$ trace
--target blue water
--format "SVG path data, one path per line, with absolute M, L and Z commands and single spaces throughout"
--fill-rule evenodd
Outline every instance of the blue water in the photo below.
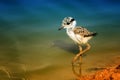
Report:
M 114 59 L 119 58 L 120 54 L 120 49 L 119 51 L 120 45 L 120 36 L 119 38 L 120 30 L 120 1 L 116 0 L 85 0 L 87 1 L 81 0 L 26 0 L 11 0 L 13 1 L 5 0 L 0 0 L 0 56 L 0 74 L 2 74 L 0 77 L 2 79 L 8 79 L 8 75 L 7 77 L 5 77 L 6 73 L 3 69 L 4 68 L 10 72 L 11 72 L 11 77 L 16 77 L 21 78 L 25 75 L 33 80 L 70 80 L 74 78 L 74 76 L 71 69 L 71 61 L 72 59 L 78 51 L 78 48 L 70 38 L 66 35 L 65 30 L 61 31 L 58 31 L 58 29 L 61 25 L 61 23 L 64 17 L 70 16 L 74 17 L 77 21 L 77 25 L 79 26 L 83 26 L 87 28 L 91 31 L 99 33 L 98 34 L 98 35 L 90 41 L 90 43 L 92 47 L 90 51 L 86 53 L 86 54 L 83 58 L 83 74 L 87 74 L 92 72 L 87 71 L 95 67 L 103 67 L 107 66 L 111 64 L 115 64 Z M 20 75 L 14 75 L 14 73 L 18 74 Z

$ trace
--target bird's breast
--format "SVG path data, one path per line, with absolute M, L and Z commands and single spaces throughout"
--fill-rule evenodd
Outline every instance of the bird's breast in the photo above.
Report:
M 78 38 L 74 32 L 72 31 L 67 31 L 68 36 L 74 41 L 77 43 L 78 43 L 82 42 L 78 40 L 81 38 L 78 39 Z

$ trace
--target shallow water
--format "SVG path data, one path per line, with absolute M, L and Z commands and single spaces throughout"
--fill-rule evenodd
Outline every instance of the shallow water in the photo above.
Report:
M 77 45 L 75 45 L 73 41 L 67 36 L 65 30 L 59 31 L 58 32 L 58 28 L 62 25 L 61 24 L 62 19 L 66 16 L 73 16 L 77 21 L 78 25 L 83 26 L 87 28 L 91 31 L 97 32 L 99 34 L 98 35 L 89 41 L 92 47 L 91 48 L 83 57 L 83 63 L 82 67 L 83 75 L 90 73 L 92 73 L 96 71 L 95 69 L 114 65 L 120 61 L 120 44 L 120 36 L 119 38 L 120 30 L 120 17 L 119 2 L 111 1 L 100 1 L 88 0 L 88 2 L 84 1 L 58 1 L 50 0 L 52 1 L 43 0 L 45 1 L 32 0 L 28 1 L 16 0 L 9 2 L 11 1 L 2 1 L 4 0 L 0 1 L 0 42 L 0 78 L 6 80 L 10 78 L 17 80 L 20 79 L 25 78 L 29 78 L 32 80 L 72 80 L 75 78 L 72 72 L 71 67 L 71 61 L 74 56 L 79 52 L 78 49 Z M 119 61 L 113 61 L 117 59 Z

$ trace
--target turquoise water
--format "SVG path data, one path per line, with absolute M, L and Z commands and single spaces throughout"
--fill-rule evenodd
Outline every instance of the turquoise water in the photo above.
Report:
M 82 0 L 78 1 L 79 0 L 72 1 L 68 0 L 64 1 L 46 0 L 40 0 L 42 1 L 36 0 L 25 0 L 27 1 L 19 0 L 9 1 L 5 0 L 1 0 L 0 3 L 0 56 L 0 74 L 1 74 L 0 78 L 6 80 L 8 80 L 8 76 L 7 73 L 8 71 L 11 78 L 16 77 L 15 79 L 20 78 L 24 78 L 26 77 L 31 79 L 32 80 L 70 80 L 74 79 L 74 76 L 71 69 L 71 61 L 72 59 L 78 51 L 78 47 L 74 43 L 66 34 L 65 30 L 59 31 L 58 32 L 58 28 L 61 26 L 61 22 L 63 18 L 67 16 L 71 16 L 75 18 L 77 21 L 77 25 L 83 26 L 87 28 L 91 31 L 97 32 L 99 34 L 91 40 L 90 41 L 91 47 L 92 45 L 91 50 L 87 52 L 83 58 L 83 63 L 82 68 L 83 74 L 87 74 L 90 73 L 95 72 L 94 68 L 98 68 L 115 65 L 117 63 L 119 63 L 120 59 L 120 44 L 120 36 L 119 38 L 120 30 L 120 13 L 119 6 L 120 2 L 109 0 L 105 0 L 97 1 L 93 0 L 83 1 Z M 113 61 L 117 59 L 117 62 Z

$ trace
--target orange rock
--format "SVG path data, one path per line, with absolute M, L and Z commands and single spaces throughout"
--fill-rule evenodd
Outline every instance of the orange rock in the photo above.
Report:
M 80 80 L 120 80 L 120 65 L 116 66 L 118 67 L 112 68 L 107 68 L 103 70 L 97 71 L 95 74 L 91 75 L 86 75 L 81 77 Z

